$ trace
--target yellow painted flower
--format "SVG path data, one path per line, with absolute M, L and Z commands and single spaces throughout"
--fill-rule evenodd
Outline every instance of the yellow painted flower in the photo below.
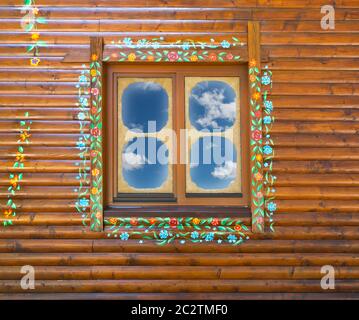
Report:
M 251 82 L 255 82 L 256 80 L 256 79 L 255 75 L 250 75 L 250 80 Z
M 41 61 L 40 58 L 36 57 L 32 58 L 30 60 L 30 65 L 33 66 L 37 66 L 40 62 Z
M 258 92 L 254 92 L 256 93 L 253 93 L 252 97 L 254 100 L 258 100 L 260 97 L 260 93 Z
M 150 61 L 154 61 L 154 56 L 153 55 L 149 55 L 148 57 L 147 55 L 147 60 Z
M 263 175 L 261 173 L 257 172 L 254 176 L 257 181 L 261 181 L 263 179 Z
M 110 218 L 109 221 L 110 223 L 115 225 L 117 222 L 117 218 Z
M 98 74 L 97 73 L 96 69 L 91 69 L 90 73 L 92 77 L 94 77 Z
M 259 161 L 261 161 L 263 158 L 261 154 L 257 154 L 256 156 L 256 160 Z
M 198 225 L 200 223 L 200 219 L 199 218 L 195 218 L 192 220 L 194 224 Z
M 100 219 L 102 216 L 101 212 L 99 211 L 95 213 L 97 214 L 95 215 L 97 219 Z
M 30 134 L 26 133 L 28 132 L 24 132 L 20 134 L 20 139 L 21 141 L 25 141 L 26 139 L 30 137 Z
M 92 61 L 96 61 L 98 58 L 99 57 L 95 54 L 91 54 L 93 55 L 91 57 Z
M 35 6 L 32 10 L 33 14 L 36 15 L 39 13 L 39 9 L 36 7 Z
M 128 56 L 128 61 L 135 61 L 136 59 L 136 55 L 134 53 L 130 53 Z
M 22 153 L 18 152 L 17 152 L 16 156 L 16 160 L 22 162 L 24 159 L 24 155 Z
M 99 170 L 95 168 L 95 169 L 92 170 L 92 175 L 95 176 L 99 175 L 100 171 Z
M 198 60 L 198 56 L 196 55 L 192 55 L 190 58 L 191 61 L 193 62 L 197 62 Z
M 3 214 L 5 215 L 3 216 L 9 217 L 12 213 L 12 209 L 6 209 L 8 210 L 4 210 Z
M 255 59 L 251 59 L 249 62 L 249 66 L 251 67 L 255 67 L 256 65 L 256 60 Z
M 31 35 L 31 39 L 35 41 L 37 41 L 39 38 L 39 33 L 34 33 Z
M 16 188 L 18 183 L 18 176 L 16 175 L 15 174 L 14 178 L 10 179 L 10 183 L 13 188 Z
M 91 193 L 94 195 L 98 193 L 98 188 L 94 187 L 91 189 Z

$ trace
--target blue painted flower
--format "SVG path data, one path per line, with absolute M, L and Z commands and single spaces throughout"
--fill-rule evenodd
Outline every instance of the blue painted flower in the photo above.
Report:
M 268 75 L 264 75 L 261 80 L 263 85 L 269 85 L 271 83 L 271 79 Z
M 81 112 L 80 113 L 79 112 L 77 116 L 79 120 L 85 120 L 86 116 L 85 113 Z
M 83 198 L 79 200 L 79 205 L 84 207 L 89 205 L 89 200 L 85 198 Z
M 224 40 L 221 42 L 221 46 L 224 48 L 229 48 L 230 47 L 230 43 L 228 41 Z
M 81 75 L 79 78 L 79 82 L 87 82 L 87 77 L 85 75 Z
M 159 234 L 160 238 L 163 239 L 167 239 L 169 235 L 167 230 L 162 229 Z
M 264 102 L 264 106 L 267 111 L 270 112 L 273 110 L 273 105 L 272 101 L 267 100 L 267 101 Z
M 268 210 L 274 212 L 272 211 L 276 211 L 277 207 L 275 202 L 270 202 L 267 204 L 267 208 Z
M 121 232 L 120 239 L 126 241 L 129 239 L 129 234 L 126 232 L 122 233 Z
M 237 237 L 235 235 L 231 234 L 227 237 L 229 243 L 235 243 L 237 241 Z
M 78 141 L 77 143 L 77 147 L 81 150 L 85 149 L 86 145 L 84 141 Z
M 79 101 L 82 106 L 88 106 L 89 104 L 88 103 L 88 99 L 84 97 L 80 97 Z
M 183 50 L 189 50 L 190 46 L 191 45 L 187 42 L 184 42 L 182 45 Z
M 147 43 L 147 40 L 145 39 L 141 39 L 137 41 L 137 47 L 140 48 L 145 47 Z
M 153 42 L 152 45 L 153 49 L 158 49 L 160 47 L 160 43 L 158 42 Z
M 263 119 L 263 123 L 266 124 L 270 124 L 272 120 L 270 116 L 265 116 Z
M 199 233 L 197 231 L 193 231 L 191 234 L 191 238 L 193 239 L 197 239 L 199 237 Z
M 269 165 L 268 161 L 267 163 L 266 161 L 264 164 L 264 167 L 268 167 Z
M 128 46 L 131 46 L 132 44 L 132 39 L 129 37 L 127 37 L 123 39 L 123 43 Z
M 271 146 L 266 145 L 266 146 L 263 147 L 263 150 L 264 154 L 268 155 L 272 153 L 272 151 L 273 151 Z
M 213 241 L 214 237 L 214 233 L 210 232 L 212 233 L 208 233 L 205 237 L 205 241 L 209 242 L 212 241 Z

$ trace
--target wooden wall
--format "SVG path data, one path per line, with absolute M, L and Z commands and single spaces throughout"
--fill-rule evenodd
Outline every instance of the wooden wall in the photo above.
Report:
M 10 173 L 16 151 L 20 119 L 27 110 L 32 121 L 30 144 L 25 147 L 26 162 L 21 192 L 17 193 L 18 213 L 14 226 L 0 227 L 0 298 L 19 297 L 70 297 L 163 298 L 167 297 L 226 298 L 266 297 L 284 298 L 321 297 L 354 297 L 359 295 L 359 8 L 358 0 L 337 0 L 335 30 L 325 31 L 320 28 L 322 0 L 136 0 L 75 0 L 71 1 L 37 0 L 41 15 L 50 20 L 39 28 L 41 36 L 49 45 L 40 49 L 41 64 L 31 68 L 26 48 L 30 36 L 20 28 L 22 0 L 1 1 L 0 11 L 0 207 L 5 208 Z M 89 36 L 104 36 L 106 50 L 112 40 L 129 34 L 134 37 L 151 37 L 160 33 L 172 37 L 180 35 L 201 39 L 219 38 L 236 36 L 246 43 L 248 20 L 261 20 L 262 55 L 273 72 L 273 87 L 271 97 L 274 104 L 276 121 L 272 133 L 276 149 L 274 166 L 277 209 L 274 233 L 250 234 L 250 240 L 240 246 L 205 244 L 172 244 L 161 247 L 151 243 L 139 245 L 136 241 L 121 242 L 117 239 L 108 239 L 106 233 L 91 233 L 82 224 L 82 218 L 75 210 L 78 165 L 78 150 L 75 145 L 80 131 L 76 116 L 77 90 L 75 86 L 82 69 L 82 61 L 72 62 L 74 57 L 88 59 L 90 45 Z M 19 287 L 20 267 L 26 264 L 36 266 L 37 288 L 31 293 L 25 292 Z M 320 287 L 322 265 L 334 265 L 336 272 L 336 290 L 323 291 Z

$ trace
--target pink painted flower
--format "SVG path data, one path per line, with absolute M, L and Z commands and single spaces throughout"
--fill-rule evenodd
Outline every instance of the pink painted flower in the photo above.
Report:
M 259 110 L 255 112 L 255 117 L 260 118 L 261 116 L 261 110 L 260 112 Z
M 178 53 L 176 52 L 169 52 L 167 56 L 170 61 L 177 61 L 179 56 L 178 57 Z
M 96 150 L 92 150 L 90 153 L 91 157 L 93 158 L 97 156 L 97 151 Z
M 98 88 L 93 88 L 92 87 L 91 92 L 94 96 L 96 96 L 100 93 L 99 92 Z
M 91 129 L 90 133 L 91 133 L 92 136 L 97 137 L 101 135 L 101 131 L 100 129 L 96 127 L 96 128 Z
M 264 220 L 263 217 L 258 217 L 257 220 L 258 223 L 262 224 Z
M 256 196 L 258 197 L 256 198 L 260 198 L 259 199 L 263 197 L 263 193 L 259 191 L 260 192 L 257 192 Z
M 232 60 L 233 59 L 233 55 L 231 53 L 227 53 L 226 58 L 228 60 Z
M 209 60 L 212 61 L 217 61 L 217 55 L 214 53 L 210 53 L 209 56 Z
M 252 134 L 252 138 L 256 141 L 260 140 L 262 138 L 262 134 L 260 130 L 257 129 L 253 131 Z

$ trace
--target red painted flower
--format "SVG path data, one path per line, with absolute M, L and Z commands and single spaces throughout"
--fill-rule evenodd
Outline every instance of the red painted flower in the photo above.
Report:
M 152 218 L 149 220 L 151 224 L 155 224 L 156 222 L 156 218 Z
M 236 231 L 240 231 L 242 228 L 242 226 L 240 225 L 235 225 L 234 228 Z
M 177 61 L 179 56 L 178 57 L 178 53 L 176 52 L 169 52 L 167 56 L 170 61 Z
M 176 218 L 171 218 L 169 223 L 172 228 L 175 228 L 177 226 L 178 222 Z
M 97 151 L 93 150 L 90 152 L 91 157 L 94 157 L 92 158 L 96 157 L 97 153 Z
M 255 112 L 255 117 L 260 118 L 261 116 L 261 110 L 260 112 L 259 110 Z
M 138 222 L 136 218 L 132 218 L 131 217 L 130 224 L 134 226 L 138 224 Z
M 100 93 L 99 92 L 98 88 L 93 88 L 92 87 L 91 92 L 94 96 L 96 96 Z
M 233 55 L 231 53 L 227 53 L 226 58 L 228 60 L 232 60 L 233 59 Z
M 219 224 L 219 219 L 217 218 L 213 218 L 211 222 L 212 225 L 214 226 L 218 226 Z
M 98 113 L 97 112 L 97 108 L 96 107 L 92 107 L 91 109 L 91 113 L 94 114 Z
M 252 134 L 252 138 L 256 141 L 260 140 L 261 138 L 262 140 L 262 134 L 260 130 L 257 129 L 253 131 Z
M 209 60 L 212 61 L 217 61 L 217 55 L 214 53 L 210 53 L 209 56 Z
M 91 129 L 91 131 L 90 131 L 92 136 L 97 137 L 101 135 L 101 130 L 96 127 L 96 128 Z

